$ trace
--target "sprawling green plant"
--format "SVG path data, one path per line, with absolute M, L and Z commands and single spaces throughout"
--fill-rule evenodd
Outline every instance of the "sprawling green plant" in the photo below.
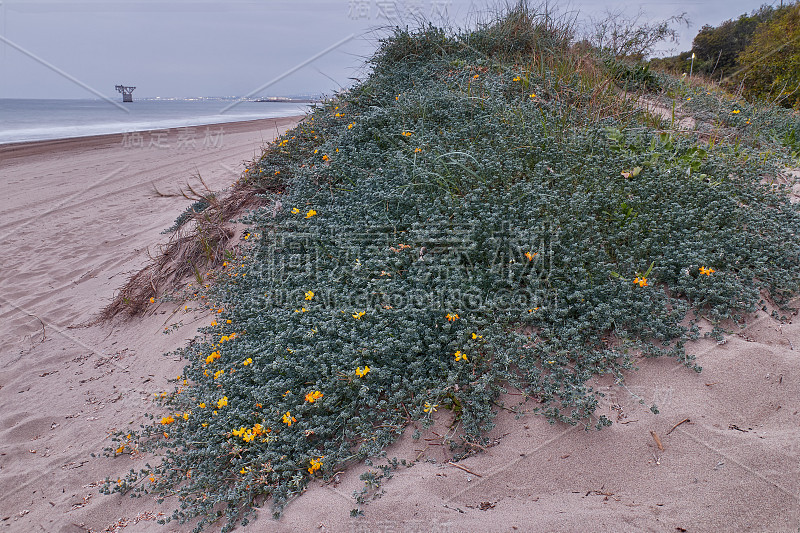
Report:
M 429 422 L 437 409 L 453 410 L 461 439 L 477 443 L 491 427 L 501 392 L 512 388 L 523 392 L 527 404 L 510 407 L 543 414 L 553 422 L 601 428 L 611 421 L 594 415 L 598 393 L 592 389 L 591 378 L 608 373 L 620 379 L 638 356 L 670 356 L 699 371 L 684 345 L 699 333 L 694 321 L 701 315 L 716 323 L 715 336 L 759 305 L 763 293 L 782 302 L 797 290 L 800 216 L 783 192 L 760 185 L 761 176 L 775 170 L 733 143 L 700 146 L 695 138 L 647 129 L 630 99 L 602 97 L 604 71 L 587 57 L 577 57 L 552 23 L 522 7 L 495 23 L 455 37 L 431 27 L 412 33 L 401 30 L 380 45 L 367 80 L 315 109 L 297 128 L 278 139 L 248 173 L 273 203 L 247 217 L 253 237 L 246 258 L 228 265 L 208 294 L 219 314 L 200 339 L 180 351 L 189 360 L 179 388 L 164 398 L 166 413 L 131 436 L 119 435 L 118 454 L 136 446 L 163 454 L 161 463 L 106 485 L 105 490 L 179 496 L 181 504 L 172 519 L 194 520 L 198 528 L 222 518 L 230 528 L 269 500 L 275 514 L 316 475 L 326 476 L 355 461 L 380 454 L 413 419 Z M 680 325 L 691 310 L 691 326 Z

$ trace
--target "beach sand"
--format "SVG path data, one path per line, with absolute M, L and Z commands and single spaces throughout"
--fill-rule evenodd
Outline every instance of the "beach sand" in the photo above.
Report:
M 142 267 L 166 237 L 160 234 L 189 203 L 181 197 L 159 197 L 154 191 L 177 193 L 199 174 L 212 190 L 229 186 L 269 140 L 295 122 L 291 117 L 197 128 L 194 146 L 176 130 L 138 137 L 116 136 L 0 146 L 0 241 L 4 249 L 0 280 L 0 532 L 191 531 L 191 526 L 172 523 L 165 527 L 155 524 L 158 513 L 171 513 L 177 502 L 98 494 L 98 483 L 142 465 L 147 457 L 102 457 L 113 430 L 139 427 L 145 412 L 154 412 L 153 395 L 172 388 L 185 362 L 167 353 L 185 344 L 210 318 L 204 314 L 155 303 L 155 313 L 140 319 L 89 325 L 131 273 Z M 411 427 L 387 456 L 419 461 L 411 468 L 400 467 L 382 487 L 386 493 L 366 506 L 363 518 L 350 518 L 364 465 L 356 465 L 327 484 L 315 479 L 307 492 L 289 504 L 281 521 L 273 521 L 267 509 L 243 531 L 660 531 L 800 531 L 800 328 L 795 317 L 784 325 L 760 311 L 747 327 L 721 344 L 708 338 L 689 345 L 704 370 L 698 375 L 670 359 L 640 359 L 623 388 L 604 378 L 595 384 L 604 394 L 598 414 L 606 414 L 615 424 L 601 431 L 588 431 L 501 411 L 489 448 L 452 466 L 443 442 L 449 414 L 440 412 L 437 425 L 413 440 Z M 164 327 L 177 322 L 182 325 L 165 335 Z M 511 404 L 519 398 L 510 393 L 505 400 Z M 660 414 L 649 411 L 656 402 Z

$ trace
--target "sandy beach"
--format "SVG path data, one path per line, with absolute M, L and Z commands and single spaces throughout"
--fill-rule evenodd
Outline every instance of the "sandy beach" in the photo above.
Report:
M 168 237 L 161 234 L 190 203 L 178 194 L 189 186 L 202 189 L 198 175 L 212 191 L 230 186 L 244 172 L 244 162 L 254 160 L 274 137 L 296 123 L 300 116 L 179 129 L 0 146 L 0 178 L 3 188 L 0 222 L 0 240 L 5 250 L 0 278 L 0 310 L 3 345 L 0 349 L 0 525 L 6 531 L 104 531 L 110 525 L 152 510 L 153 503 L 98 495 L 97 483 L 109 475 L 124 474 L 131 465 L 103 458 L 93 459 L 91 453 L 100 455 L 112 428 L 137 427 L 155 392 L 173 388 L 166 380 L 179 374 L 184 364 L 163 355 L 189 340 L 205 316 L 192 314 L 181 317 L 186 327 L 169 335 L 163 334 L 166 308 L 141 321 L 107 323 L 88 327 L 130 274 L 140 269 Z M 143 531 L 155 526 L 149 522 Z
M 157 526 L 158 513 L 170 514 L 178 503 L 98 494 L 98 486 L 106 476 L 119 476 L 153 458 L 101 456 L 114 430 L 137 427 L 154 408 L 153 395 L 171 389 L 185 362 L 167 353 L 185 344 L 209 318 L 205 314 L 161 303 L 153 314 L 140 319 L 91 324 L 129 275 L 141 268 L 167 237 L 161 234 L 190 202 L 176 194 L 189 185 L 199 186 L 198 174 L 213 191 L 230 186 L 270 140 L 297 122 L 297 116 L 195 128 L 193 133 L 177 130 L 0 146 L 0 241 L 4 249 L 0 279 L 0 474 L 0 532 L 96 532 L 191 531 L 191 525 Z M 602 379 L 595 386 L 606 395 L 597 414 L 606 414 L 615 424 L 599 432 L 550 423 L 540 417 L 520 418 L 501 410 L 489 447 L 456 464 L 450 464 L 443 436 L 447 433 L 447 413 L 441 413 L 437 425 L 413 441 L 410 428 L 386 455 L 417 462 L 412 468 L 401 467 L 383 487 L 385 494 L 366 506 L 363 518 L 350 518 L 364 465 L 357 465 L 325 484 L 319 479 L 274 522 L 268 510 L 242 531 L 497 531 L 666 531 L 800 531 L 800 326 L 795 317 L 784 325 L 762 311 L 723 345 L 707 338 L 687 346 L 704 370 L 699 375 L 668 359 L 642 359 L 623 387 Z M 165 333 L 165 326 L 177 322 L 181 325 Z M 656 402 L 660 414 L 649 411 Z

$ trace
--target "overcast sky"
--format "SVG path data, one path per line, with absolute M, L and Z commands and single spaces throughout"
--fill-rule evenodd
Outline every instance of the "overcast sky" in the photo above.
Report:
M 328 94 L 353 82 L 349 78 L 365 76 L 363 62 L 376 48 L 376 28 L 413 23 L 415 13 L 437 24 L 444 18 L 460 27 L 498 2 L 487 0 L 230 0 L 210 1 L 158 0 L 0 0 L 0 98 L 96 98 L 96 92 L 116 98 L 115 84 L 136 85 L 135 97 L 243 96 L 255 92 L 259 95 Z M 757 8 L 763 3 L 738 0 L 615 2 L 598 3 L 587 0 L 574 0 L 569 4 L 557 3 L 561 12 L 579 13 L 580 20 L 599 16 L 607 9 L 633 14 L 641 9 L 651 21 L 686 13 L 692 24 L 681 29 L 682 40 L 678 45 L 670 44 L 673 52 L 688 50 L 695 33 L 705 24 L 715 25 Z M 277 82 L 269 83 L 295 69 Z

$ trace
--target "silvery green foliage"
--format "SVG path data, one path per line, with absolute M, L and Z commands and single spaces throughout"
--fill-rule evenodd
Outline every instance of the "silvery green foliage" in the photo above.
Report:
M 322 458 L 322 475 L 330 475 L 354 461 L 380 454 L 414 419 L 429 423 L 435 408 L 453 410 L 462 439 L 478 442 L 492 426 L 500 393 L 510 387 L 523 391 L 528 403 L 511 408 L 542 414 L 554 422 L 601 428 L 611 421 L 594 415 L 598 399 L 591 380 L 606 373 L 621 378 L 636 356 L 670 356 L 699 371 L 685 345 L 698 331 L 680 324 L 688 311 L 722 326 L 726 320 L 740 321 L 759 304 L 762 292 L 781 302 L 797 291 L 800 217 L 783 192 L 760 185 L 762 174 L 775 171 L 737 145 L 701 146 L 694 137 L 657 133 L 636 122 L 625 125 L 610 118 L 593 119 L 578 71 L 569 80 L 519 60 L 537 41 L 492 46 L 491 28 L 453 38 L 431 27 L 414 34 L 398 31 L 373 58 L 370 78 L 315 110 L 301 125 L 278 140 L 250 173 L 274 203 L 248 217 L 253 235 L 246 255 L 208 295 L 224 311 L 202 339 L 181 351 L 190 362 L 183 376 L 190 383 L 166 399 L 169 412 L 190 414 L 166 426 L 157 419 L 134 436 L 142 448 L 162 452 L 163 462 L 104 488 L 179 495 L 181 507 L 172 518 L 195 521 L 198 528 L 223 518 L 228 529 L 268 500 L 275 514 L 308 484 L 310 460 Z M 231 432 L 258 424 L 270 430 L 248 442 Z M 314 403 L 304 400 L 314 390 L 324 394 Z
M 196 215 L 202 212 L 210 206 L 210 205 L 206 199 L 202 198 L 195 201 L 189 206 L 177 217 L 172 226 L 161 232 L 163 234 L 169 234 L 173 233 L 179 229 Z

